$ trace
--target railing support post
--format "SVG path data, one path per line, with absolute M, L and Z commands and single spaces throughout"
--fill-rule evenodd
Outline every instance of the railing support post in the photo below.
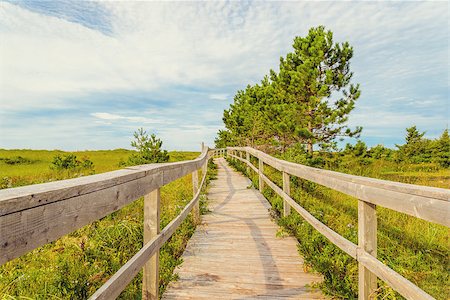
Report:
M 358 243 L 359 247 L 371 255 L 375 257 L 377 256 L 377 228 L 376 205 L 360 200 L 358 200 Z M 359 278 L 358 280 L 359 300 L 376 299 L 377 281 L 377 277 L 360 263 L 359 262 L 358 268 Z
M 202 176 L 207 173 L 207 169 L 209 158 L 207 153 L 207 155 L 206 160 L 202 167 Z M 203 141 L 201 146 L 202 150 L 202 154 L 203 152 L 205 149 L 205 147 Z
M 192 211 L 195 225 L 200 223 L 200 218 L 199 201 L 197 201 L 193 207 Z M 198 186 L 198 170 L 196 170 L 192 172 L 192 179 L 193 191 L 193 195 L 194 197 L 197 192 L 199 187 Z
M 246 158 L 247 164 L 246 171 L 248 176 L 250 176 L 250 167 L 248 165 L 250 162 L 250 153 L 246 151 Z
M 159 188 L 144 196 L 144 245 L 160 233 L 160 190 Z M 142 299 L 149 300 L 155 300 L 159 299 L 159 250 L 155 252 L 155 253 L 143 267 Z
M 259 159 L 259 190 L 262 194 L 263 192 L 264 186 L 264 182 L 262 177 L 264 166 L 263 162 L 261 158 L 257 158 Z
M 290 176 L 288 173 L 284 172 L 282 173 L 283 183 L 283 190 L 286 194 L 290 196 Z M 284 217 L 288 216 L 289 215 L 291 211 L 291 207 L 287 201 L 285 199 L 283 202 L 283 213 Z

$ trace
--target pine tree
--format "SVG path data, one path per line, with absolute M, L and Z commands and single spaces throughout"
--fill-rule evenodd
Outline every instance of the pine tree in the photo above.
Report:
M 287 54 L 286 58 L 281 58 L 279 75 L 272 71 L 272 79 L 276 86 L 277 93 L 288 108 L 285 119 L 290 125 L 290 132 L 297 141 L 306 142 L 308 152 L 313 154 L 313 144 L 321 144 L 325 146 L 339 136 L 353 136 L 358 137 L 361 130 L 359 126 L 353 131 L 346 125 L 348 115 L 354 108 L 355 101 L 360 97 L 359 85 L 349 84 L 353 74 L 350 70 L 350 60 L 353 55 L 353 49 L 348 42 L 340 44 L 333 44 L 333 35 L 331 31 L 326 31 L 323 26 L 311 29 L 306 37 L 296 37 L 293 44 L 294 52 Z M 342 93 L 338 99 L 333 101 L 340 93 Z
M 154 163 L 160 163 L 169 161 L 169 156 L 167 150 L 162 150 L 162 141 L 157 138 L 155 134 L 148 135 L 146 131 L 141 127 L 138 131 L 134 132 L 134 139 L 131 143 L 132 147 L 136 148 L 138 153 L 130 156 L 127 161 L 126 165 L 136 165 Z

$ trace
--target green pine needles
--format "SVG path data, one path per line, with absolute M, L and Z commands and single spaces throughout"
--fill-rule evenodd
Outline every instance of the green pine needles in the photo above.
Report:
M 350 70 L 350 61 L 353 55 L 353 49 L 348 42 L 340 43 L 333 43 L 333 33 L 322 26 L 310 29 L 307 37 L 295 37 L 293 45 L 294 51 L 280 58 L 279 72 L 270 70 L 270 76 L 265 76 L 261 83 L 253 86 L 248 85 L 246 89 L 237 92 L 229 109 L 224 111 L 223 120 L 227 129 L 219 131 L 215 146 L 220 147 L 231 145 L 248 145 L 261 148 L 266 151 L 274 148 L 283 150 L 295 144 L 303 144 L 309 153 L 313 154 L 313 146 L 318 145 L 322 150 L 335 146 L 335 138 L 344 136 L 359 137 L 362 127 L 351 129 L 346 124 L 349 113 L 355 108 L 355 102 L 360 96 L 359 85 L 350 84 L 353 73 Z

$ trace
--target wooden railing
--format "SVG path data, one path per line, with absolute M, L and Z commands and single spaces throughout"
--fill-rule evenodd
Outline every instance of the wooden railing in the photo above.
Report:
M 257 173 L 259 177 L 259 189 L 262 193 L 265 183 L 284 199 L 283 208 L 284 215 L 288 215 L 293 207 L 306 221 L 338 247 L 358 261 L 359 265 L 359 299 L 372 299 L 376 297 L 377 277 L 385 281 L 395 290 L 408 299 L 433 299 L 431 296 L 390 268 L 385 265 L 377 259 L 377 228 L 376 205 L 381 206 L 425 220 L 450 227 L 450 190 L 444 189 L 406 184 L 345 174 L 306 166 L 281 160 L 250 147 L 228 147 L 226 152 L 229 157 L 242 161 L 250 169 Z M 358 246 L 346 239 L 322 223 L 290 197 L 290 179 L 291 175 L 319 184 L 354 197 L 358 199 Z M 279 187 L 264 175 L 264 163 L 281 172 L 283 180 L 283 188 Z M 251 163 L 250 156 L 258 158 L 258 168 Z
M 130 167 L 116 171 L 73 179 L 9 189 L 0 190 L 0 265 L 22 255 L 31 250 L 55 240 L 117 210 L 144 195 L 144 246 L 90 298 L 95 299 L 112 299 L 118 296 L 143 267 L 143 299 L 158 299 L 158 285 L 159 249 L 169 238 L 192 210 L 196 221 L 199 221 L 199 197 L 201 188 L 204 184 L 207 171 L 207 161 L 215 152 L 202 145 L 202 154 L 195 160 L 172 163 L 153 164 Z M 192 173 L 193 191 L 194 196 L 177 217 L 159 233 L 160 199 L 160 188 L 168 183 Z M 198 185 L 198 169 L 202 169 L 202 181 Z

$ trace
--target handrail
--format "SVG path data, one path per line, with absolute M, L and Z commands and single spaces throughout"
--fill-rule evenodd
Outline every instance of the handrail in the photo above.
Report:
M 269 165 L 278 170 L 325 186 L 344 193 L 370 203 L 381 206 L 432 222 L 444 225 L 450 227 L 450 191 L 446 189 L 408 184 L 341 173 L 332 171 L 315 168 L 281 160 L 273 157 L 261 151 L 248 147 L 228 147 L 231 151 L 235 150 L 247 152 Z
M 156 236 L 142 248 L 124 265 L 99 289 L 88 299 L 104 299 L 108 300 L 117 298 L 120 294 L 139 272 L 150 257 L 154 255 L 159 249 L 171 236 L 187 216 L 199 200 L 200 193 L 206 177 L 206 173 L 204 173 L 199 189 L 192 199 L 185 207 L 179 215 L 174 219 Z
M 294 208 L 305 220 L 334 244 L 359 262 L 359 299 L 373 299 L 376 292 L 377 285 L 376 281 L 377 277 L 385 281 L 395 290 L 408 299 L 434 299 L 431 296 L 402 276 L 376 259 L 376 233 L 377 229 L 376 212 L 376 204 L 429 221 L 450 227 L 450 190 L 406 184 L 351 175 L 314 168 L 277 159 L 261 151 L 248 147 L 227 147 L 227 156 L 238 159 L 259 175 L 259 188 L 262 192 L 264 182 L 283 198 L 285 215 L 289 214 L 290 208 Z M 358 198 L 358 245 L 354 244 L 331 229 L 317 219 L 290 197 L 289 175 L 293 175 L 325 186 Z M 264 163 L 283 173 L 283 190 L 263 174 Z M 259 168 L 253 165 L 250 160 L 250 154 L 259 159 Z M 412 209 L 407 205 L 413 205 Z
M 199 157 L 194 160 L 170 163 L 141 165 L 101 174 L 54 182 L 0 190 L 0 265 L 40 246 L 55 240 L 62 236 L 103 217 L 119 209 L 129 203 L 174 180 L 182 177 L 202 167 L 208 159 L 208 151 L 205 147 Z
M 100 298 L 104 295 L 119 295 L 126 285 L 124 281 L 129 282 L 145 264 L 151 264 L 149 269 L 144 268 L 144 273 L 148 272 L 148 278 L 157 281 L 158 273 L 158 261 L 147 262 L 150 257 L 155 256 L 161 246 L 173 233 L 189 213 L 193 209 L 194 219 L 199 220 L 199 196 L 206 177 L 208 159 L 216 152 L 202 146 L 202 153 L 194 160 L 171 163 L 152 164 L 130 167 L 116 171 L 73 179 L 8 189 L 0 190 L 0 265 L 40 246 L 55 240 L 62 236 L 118 210 L 125 205 L 144 195 L 144 226 L 151 226 L 150 230 L 159 231 L 159 204 L 159 189 L 164 185 L 191 173 L 193 178 L 194 197 L 177 217 L 158 234 L 154 236 L 144 230 L 144 241 L 150 237 L 150 241 L 99 290 L 93 295 Z M 158 286 L 153 285 L 142 291 L 157 297 Z M 201 167 L 203 175 L 200 187 L 198 185 L 198 171 Z

